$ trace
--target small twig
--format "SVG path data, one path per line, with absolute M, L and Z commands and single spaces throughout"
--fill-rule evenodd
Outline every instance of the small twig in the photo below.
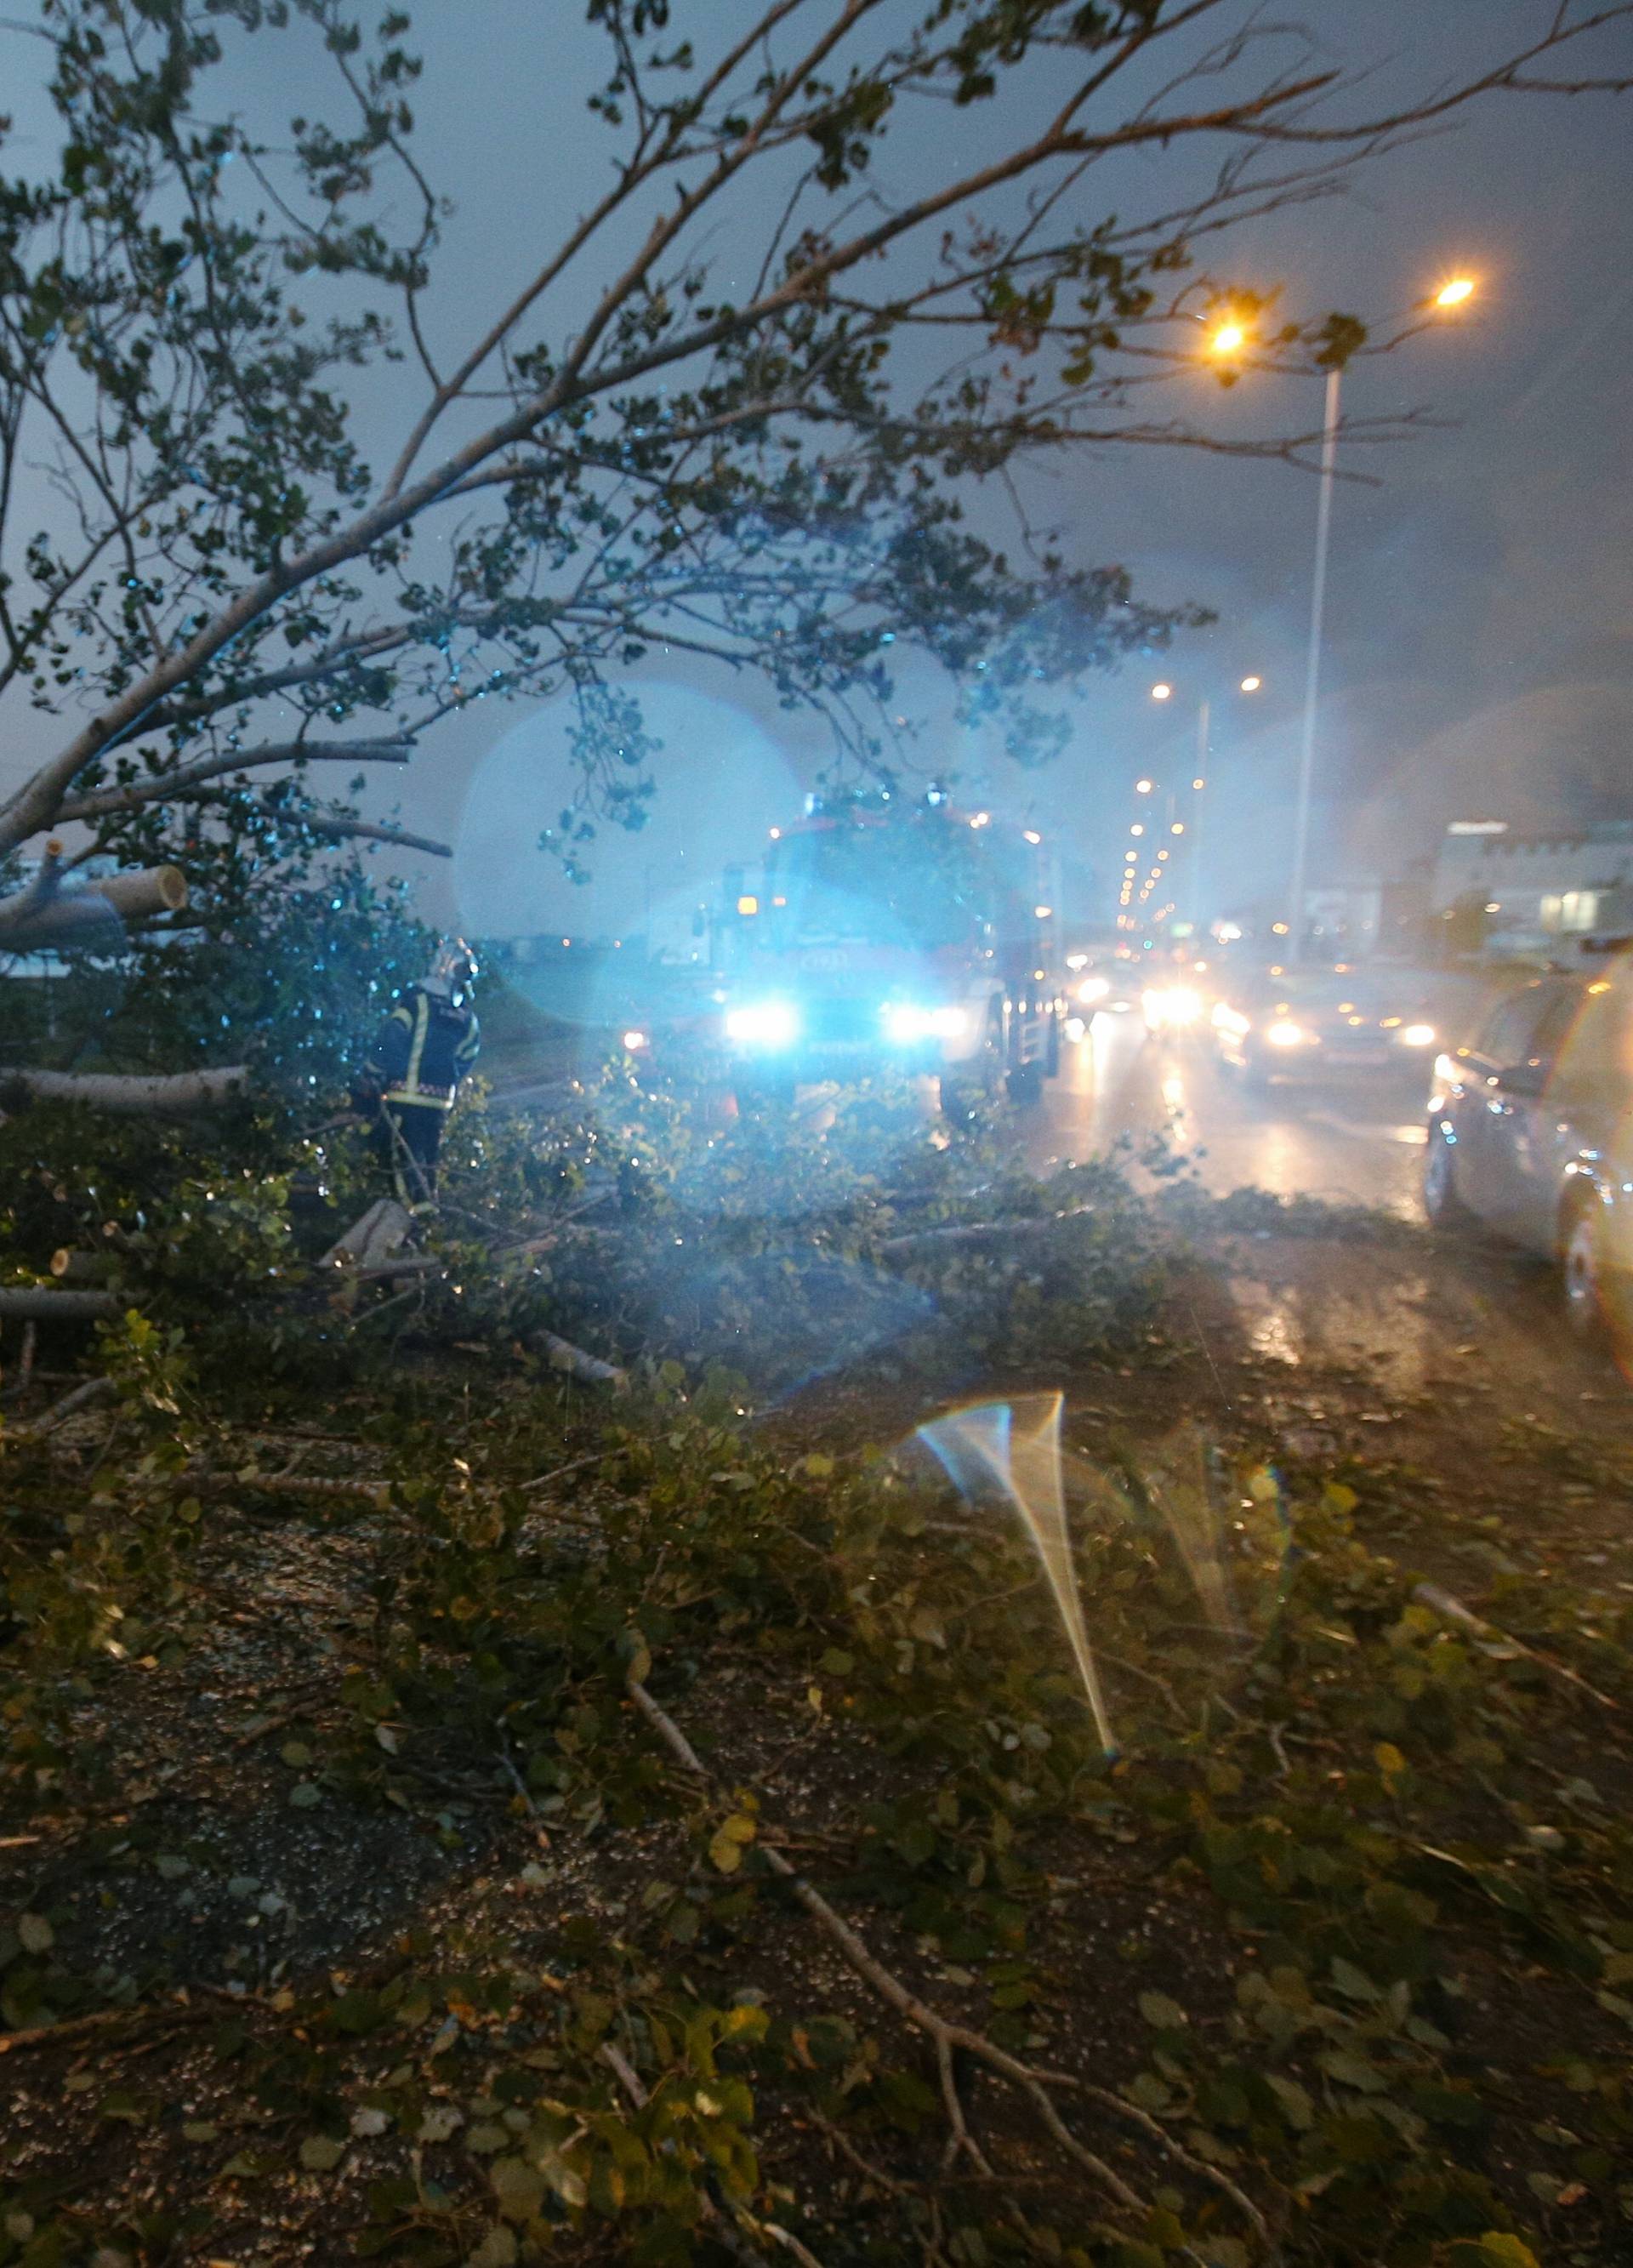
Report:
M 537 1805 L 516 1766 L 503 1715 L 495 1720 L 500 1745 L 501 1757 L 504 1766 L 529 1815 L 535 1818 L 539 1816 Z
M 1485 1639 L 1513 1647 L 1519 1653 L 1581 1689 L 1604 1707 L 1619 1712 L 1620 1703 L 1594 1688 L 1584 1676 L 1556 1657 L 1530 1646 L 1477 1615 L 1456 1596 L 1426 1581 L 1414 1587 L 1412 1597 L 1443 1616 Z
M 574 1473 L 604 1462 L 619 1453 L 618 1447 L 597 1450 L 580 1456 L 541 1475 L 521 1484 L 523 1493 L 532 1493 Z
M 0 2056 L 55 2045 L 128 2024 L 158 2023 L 181 2024 L 195 2021 L 210 2014 L 210 2010 L 177 2006 L 166 2008 L 138 2007 L 111 2009 L 34 2028 L 0 2034 Z
M 636 2109 L 644 2109 L 650 2098 L 643 2081 L 620 2050 L 609 2041 L 604 2041 L 597 2051 L 599 2057 L 613 2072 Z
M 263 1719 L 234 1738 L 230 1744 L 232 1749 L 239 1750 L 254 1744 L 268 1735 L 310 1715 L 312 1711 L 308 1705 L 295 1705 Z
M 859 1934 L 774 1846 L 760 1844 L 766 1864 L 835 1945 L 853 1971 L 934 2046 L 946 2101 L 955 2054 L 960 2053 L 991 2069 L 1033 2097 L 1055 2139 L 1118 2203 L 1144 2220 L 1151 2210 L 1146 2201 L 1107 2164 L 1071 2135 L 1048 2100 L 1042 2083 L 1078 2086 L 1070 2074 L 1041 2072 L 1010 2054 L 984 2035 L 947 2020 L 924 2002 L 877 1959 Z M 711 1778 L 687 1737 L 638 1679 L 630 1677 L 626 1687 L 636 1706 L 683 1767 L 710 1785 Z M 948 2109 L 957 2146 L 980 2161 L 953 2086 Z M 1248 2199 L 1244 2201 L 1248 2218 L 1259 2233 L 1269 2235 L 1262 2216 Z M 1240 2196 L 1232 2184 L 1209 2168 L 1210 2174 L 1233 2196 Z M 1122 2110 L 1119 2097 L 1104 2098 Z

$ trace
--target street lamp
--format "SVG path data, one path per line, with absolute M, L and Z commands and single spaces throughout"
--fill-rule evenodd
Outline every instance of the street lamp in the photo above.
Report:
M 1336 445 L 1341 410 L 1342 370 L 1335 366 L 1327 372 L 1315 555 L 1295 820 L 1289 958 L 1295 965 L 1301 956 L 1316 718 Z M 1424 305 L 1427 311 L 1452 312 L 1466 305 L 1475 295 L 1475 279 L 1461 275 L 1447 281 Z

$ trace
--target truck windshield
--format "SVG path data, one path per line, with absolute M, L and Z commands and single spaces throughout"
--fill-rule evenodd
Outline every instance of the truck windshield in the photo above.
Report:
M 901 825 L 836 825 L 793 835 L 778 843 L 769 870 L 774 917 L 782 937 L 794 943 L 864 940 L 926 950 L 971 944 L 1002 918 L 1005 899 L 1025 894 L 1004 891 L 987 846 L 977 846 L 964 829 L 945 822 L 916 821 Z

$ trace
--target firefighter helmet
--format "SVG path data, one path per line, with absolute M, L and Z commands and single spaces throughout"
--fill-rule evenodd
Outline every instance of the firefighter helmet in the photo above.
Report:
M 474 949 L 460 938 L 443 939 L 423 985 L 425 991 L 460 1003 L 472 992 L 480 970 Z

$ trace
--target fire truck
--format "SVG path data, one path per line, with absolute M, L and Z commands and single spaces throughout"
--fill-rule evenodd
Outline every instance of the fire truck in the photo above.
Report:
M 889 1067 L 939 1075 L 944 1107 L 955 1108 L 1004 1084 L 1017 1102 L 1034 1103 L 1059 1064 L 1063 1005 L 1056 979 L 1045 862 L 1036 833 L 1004 826 L 985 811 L 960 811 L 934 787 L 916 800 L 886 791 L 808 799 L 805 817 L 776 830 L 757 865 L 730 868 L 712 927 L 716 1000 L 733 1085 L 740 1095 L 789 1098 L 800 1084 L 857 1079 Z

